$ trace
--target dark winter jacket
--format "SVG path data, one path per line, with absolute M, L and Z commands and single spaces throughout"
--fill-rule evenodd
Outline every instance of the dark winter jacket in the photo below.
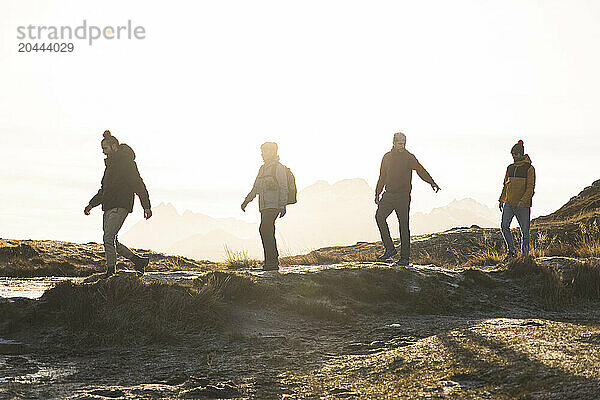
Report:
M 92 208 L 102 203 L 102 210 L 109 210 L 113 208 L 124 208 L 132 213 L 134 201 L 134 193 L 137 194 L 144 209 L 150 209 L 151 206 L 147 189 L 139 173 L 135 160 L 135 153 L 127 144 L 121 144 L 116 152 L 105 160 L 105 170 L 101 183 L 101 187 L 97 194 L 90 200 L 89 204 Z
M 405 150 L 392 149 L 391 151 L 385 154 L 382 160 L 379 179 L 376 188 L 376 195 L 379 196 L 385 187 L 386 192 L 396 193 L 403 192 L 410 192 L 412 188 L 412 171 L 416 170 L 419 177 L 428 183 L 433 184 L 434 180 L 419 162 L 413 154 Z

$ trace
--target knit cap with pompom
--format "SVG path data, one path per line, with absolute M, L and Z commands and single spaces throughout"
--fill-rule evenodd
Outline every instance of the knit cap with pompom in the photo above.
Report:
M 524 142 L 521 140 L 520 140 L 512 147 L 511 152 L 511 153 L 522 154 L 524 154 Z

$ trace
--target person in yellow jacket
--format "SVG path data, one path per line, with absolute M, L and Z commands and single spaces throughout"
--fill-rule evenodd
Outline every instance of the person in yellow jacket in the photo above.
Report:
M 510 229 L 510 225 L 514 217 L 516 217 L 520 227 L 522 238 L 522 252 L 524 256 L 529 254 L 530 244 L 530 220 L 532 200 L 534 193 L 536 176 L 534 167 L 532 166 L 530 157 L 524 151 L 524 144 L 521 139 L 512 147 L 511 152 L 514 162 L 508 166 L 503 183 L 503 187 L 501 195 L 499 199 L 499 207 L 502 214 L 501 227 L 502 233 L 508 249 L 508 253 L 505 259 L 506 260 L 516 256 L 516 251 L 513 237 Z

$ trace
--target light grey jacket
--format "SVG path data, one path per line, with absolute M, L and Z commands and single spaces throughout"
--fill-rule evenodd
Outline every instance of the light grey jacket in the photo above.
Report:
M 259 198 L 259 210 L 262 211 L 266 209 L 277 209 L 282 210 L 286 208 L 288 196 L 287 175 L 285 169 L 280 162 L 278 157 L 277 159 L 264 163 L 260 168 L 252 189 L 246 197 L 245 202 L 250 203 L 258 194 Z

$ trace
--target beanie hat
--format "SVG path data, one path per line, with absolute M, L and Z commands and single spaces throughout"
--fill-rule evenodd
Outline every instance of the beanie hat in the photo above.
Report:
M 511 153 L 524 154 L 524 144 L 522 140 L 520 140 L 512 147 L 511 152 Z

